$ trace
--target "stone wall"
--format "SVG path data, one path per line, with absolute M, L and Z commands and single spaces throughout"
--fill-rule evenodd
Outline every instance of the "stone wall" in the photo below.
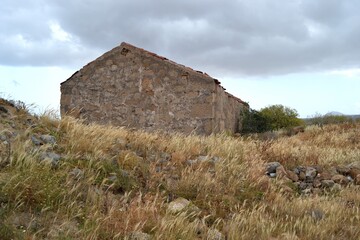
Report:
M 216 99 L 214 104 L 215 106 L 214 113 L 215 121 L 214 131 L 217 132 L 225 130 L 234 133 L 239 129 L 241 122 L 239 119 L 240 113 L 243 109 L 248 107 L 248 105 L 243 103 L 242 101 L 235 97 L 229 94 L 218 84 L 216 87 Z
M 245 105 L 242 101 L 226 93 L 217 81 L 205 74 L 175 63 L 157 55 L 125 43 L 122 44 L 87 65 L 77 72 L 66 81 L 61 84 L 61 114 L 71 113 L 77 117 L 83 118 L 90 122 L 97 122 L 103 124 L 109 123 L 117 125 L 153 130 L 178 131 L 188 134 L 193 132 L 199 134 L 209 134 L 226 130 L 233 132 L 236 130 L 240 108 Z

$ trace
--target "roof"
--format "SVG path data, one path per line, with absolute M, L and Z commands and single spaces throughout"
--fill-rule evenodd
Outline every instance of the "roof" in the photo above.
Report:
M 221 82 L 217 79 L 213 78 L 206 73 L 201 71 L 195 70 L 191 68 L 177 63 L 168 59 L 168 58 L 158 55 L 157 54 L 135 46 L 131 44 L 124 42 L 123 42 L 117 47 L 113 49 L 126 48 L 135 49 L 142 53 L 159 59 L 162 61 L 164 61 L 176 66 L 184 69 L 188 72 L 190 72 L 196 75 L 200 75 L 207 78 L 212 80 L 223 89 L 228 96 L 228 97 L 233 98 L 239 102 L 243 104 L 248 105 L 249 104 L 245 102 L 231 94 L 225 91 L 226 90 L 222 85 L 221 87 Z M 74 76 L 78 71 L 65 81 L 60 84 L 62 84 L 66 82 Z M 109 51 L 110 52 L 113 50 Z

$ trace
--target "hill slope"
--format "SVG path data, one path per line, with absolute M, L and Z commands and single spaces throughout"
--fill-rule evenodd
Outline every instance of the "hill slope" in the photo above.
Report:
M 272 136 L 272 140 L 262 140 L 257 136 L 239 138 L 223 135 L 205 137 L 174 134 L 148 133 L 110 126 L 86 125 L 72 118 L 57 119 L 49 114 L 41 116 L 30 116 L 25 107 L 0 99 L 0 239 L 202 239 L 281 239 L 328 239 L 329 235 L 336 239 L 360 239 L 358 214 L 360 205 L 359 185 L 360 181 L 360 134 L 359 125 L 351 124 L 325 126 L 324 128 L 308 127 L 305 132 L 292 137 Z

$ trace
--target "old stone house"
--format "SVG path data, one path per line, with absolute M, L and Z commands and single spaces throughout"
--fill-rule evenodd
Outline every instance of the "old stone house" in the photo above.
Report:
M 208 134 L 224 131 L 234 132 L 238 129 L 240 110 L 249 106 L 241 100 L 226 92 L 218 80 L 212 78 L 206 74 L 178 64 L 165 58 L 123 42 L 121 45 L 113 49 L 85 66 L 61 84 L 61 114 L 72 114 L 87 121 L 105 124 L 110 123 L 114 125 L 131 127 L 152 130 L 176 131 L 185 133 Z

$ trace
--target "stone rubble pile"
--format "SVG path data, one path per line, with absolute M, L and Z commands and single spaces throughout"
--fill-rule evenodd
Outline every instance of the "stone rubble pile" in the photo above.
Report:
M 265 167 L 265 174 L 271 178 L 273 178 L 291 181 L 293 182 L 299 192 L 303 194 L 318 193 L 322 192 L 325 190 L 340 190 L 344 187 L 350 184 L 360 185 L 360 162 L 358 162 L 342 166 L 331 167 L 327 169 L 323 167 L 318 165 L 312 166 L 298 166 L 290 170 L 286 168 L 278 162 L 268 162 Z

